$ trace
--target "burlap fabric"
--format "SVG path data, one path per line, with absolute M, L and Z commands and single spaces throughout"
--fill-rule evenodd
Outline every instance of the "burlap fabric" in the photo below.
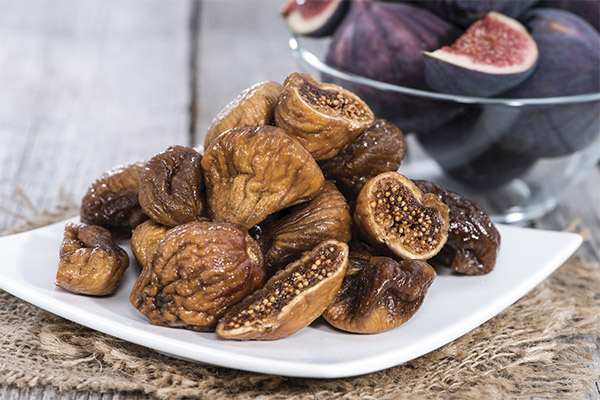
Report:
M 600 335 L 600 268 L 597 264 L 580 262 L 572 259 L 559 268 L 553 275 L 508 309 L 478 328 L 449 344 L 415 360 L 386 370 L 358 377 L 325 380 L 290 378 L 252 373 L 180 361 L 141 347 L 94 331 L 51 314 L 0 291 L 0 342 L 2 350 L 0 362 L 0 382 L 24 387 L 40 384 L 51 384 L 63 389 L 71 389 L 128 392 L 136 396 L 142 393 L 161 399 L 199 398 L 318 399 L 340 398 L 347 399 L 476 399 L 585 398 L 594 388 L 594 383 L 600 375 L 600 367 L 591 355 L 596 348 L 594 336 Z M 42 213 L 12 232 L 46 224 L 73 214 L 73 209 L 65 207 L 51 213 Z

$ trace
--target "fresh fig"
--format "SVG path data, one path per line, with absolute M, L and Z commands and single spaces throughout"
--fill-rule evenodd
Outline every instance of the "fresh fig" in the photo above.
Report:
M 486 97 L 493 96 L 517 86 L 532 74 L 538 58 L 538 50 L 535 42 L 523 25 L 511 18 L 496 12 L 490 12 L 470 26 L 464 34 L 453 44 L 431 52 L 423 52 L 425 59 L 425 80 L 430 87 L 440 92 L 461 95 Z
M 596 30 L 600 30 L 600 1 L 596 0 L 544 0 L 538 5 L 541 7 L 546 8 L 556 8 L 568 11 L 584 19 L 592 25 Z
M 314 37 L 322 37 L 331 35 L 343 19 L 347 11 L 350 2 L 347 0 L 288 0 L 284 5 L 281 12 L 289 29 L 296 34 Z

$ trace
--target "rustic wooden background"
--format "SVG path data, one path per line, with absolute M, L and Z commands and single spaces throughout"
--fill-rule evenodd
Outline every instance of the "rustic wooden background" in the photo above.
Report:
M 213 116 L 229 101 L 250 84 L 264 80 L 281 81 L 297 67 L 287 47 L 287 31 L 277 13 L 283 0 L 221 1 L 152 1 L 0 0 L 0 231 L 18 223 L 38 209 L 51 208 L 67 197 L 79 200 L 92 180 L 114 165 L 147 158 L 173 144 L 192 145 L 202 143 L 203 134 Z M 576 256 L 584 260 L 600 261 L 600 169 L 594 169 L 582 183 L 563 199 L 555 211 L 535 223 L 536 227 L 563 230 L 575 223 L 588 238 Z M 132 398 L 118 393 L 98 393 L 83 391 L 61 391 L 51 386 L 21 389 L 0 385 L 0 399 L 119 399 Z M 598 383 L 587 398 L 600 399 Z M 25 194 L 31 203 L 24 202 L 20 194 Z

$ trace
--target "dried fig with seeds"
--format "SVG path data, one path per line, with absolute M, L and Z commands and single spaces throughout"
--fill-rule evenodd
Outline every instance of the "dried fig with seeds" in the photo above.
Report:
M 273 340 L 290 336 L 319 317 L 334 298 L 342 282 L 348 262 L 348 245 L 331 239 L 320 244 L 271 278 L 264 287 L 256 291 L 236 305 L 220 320 L 216 330 L 217 334 L 227 339 L 242 339 Z
M 317 82 L 314 78 L 305 74 L 293 73 L 287 77 L 275 111 L 275 124 L 283 128 L 300 141 L 311 153 L 316 160 L 322 160 L 333 157 L 351 141 L 374 122 L 374 115 L 365 102 L 353 93 L 333 84 Z
M 405 153 L 403 134 L 394 124 L 382 119 L 377 119 L 374 124 L 361 133 L 358 137 L 351 141 L 348 146 L 334 157 L 323 161 L 319 163 L 326 179 L 334 180 L 342 192 L 354 198 L 369 179 L 383 172 L 396 171 L 400 165 Z
M 410 319 L 422 305 L 426 294 L 436 275 L 435 270 L 424 260 L 405 260 L 399 261 L 386 257 L 371 257 L 368 263 L 360 272 L 346 276 L 336 297 L 323 314 L 324 319 L 338 329 L 351 332 L 369 334 L 387 331 L 401 325 Z
M 134 286 L 130 296 L 131 303 L 154 324 L 203 331 L 214 329 L 220 317 L 234 304 L 238 302 L 263 284 L 265 276 L 265 272 L 262 254 L 258 245 L 245 230 L 233 224 L 223 223 L 193 221 L 173 228 L 163 237 L 149 257 L 148 261 Z
M 165 151 L 154 156 L 147 163 L 141 176 L 139 200 L 143 211 L 157 223 L 172 227 L 192 221 L 202 219 L 205 215 L 204 185 L 200 154 L 190 147 L 172 146 Z
M 151 220 L 147 220 L 136 227 L 132 233 L 131 240 L 131 246 L 132 252 L 141 267 L 146 266 L 148 258 L 151 253 L 166 234 L 170 228 L 164 225 L 159 224 Z
M 429 259 L 438 253 L 446 242 L 448 236 L 449 220 L 449 209 L 437 196 L 429 193 L 425 194 L 410 180 L 397 172 L 387 172 L 376 176 L 367 182 L 357 197 L 354 219 L 365 239 L 373 245 L 384 246 L 398 256 L 407 259 Z
M 148 218 L 141 210 L 138 198 L 140 179 L 145 163 L 138 162 L 131 164 L 116 167 L 100 176 L 90 187 L 83 198 L 80 211 L 81 221 L 86 224 L 102 226 L 108 228 L 119 228 L 132 229 Z
M 64 235 L 60 250 L 60 259 L 55 284 L 64 289 L 74 293 L 92 295 L 107 295 L 115 292 L 121 277 L 129 265 L 129 259 L 127 253 L 113 242 L 110 231 L 100 226 L 84 224 L 66 223 Z
M 444 189 L 433 183 L 426 181 L 415 181 L 416 185 L 425 193 L 430 193 L 434 194 L 449 207 L 449 229 L 447 242 L 440 252 L 432 260 L 448 267 L 457 272 L 468 275 L 480 275 L 489 273 L 494 268 L 500 245 L 500 234 L 485 211 L 475 203 L 454 192 Z
M 322 173 L 316 162 L 305 148 L 282 129 L 272 126 L 233 128 L 217 137 L 206 150 L 202 162 L 205 176 L 209 217 L 214 220 L 234 223 L 248 229 L 261 222 L 269 215 L 285 208 L 309 200 L 317 194 L 324 181 Z
M 246 89 L 241 93 L 216 115 L 208 129 L 205 137 L 204 146 L 206 149 L 212 141 L 222 133 L 230 129 L 239 127 L 265 125 L 271 124 L 273 120 L 274 110 L 277 104 L 278 98 L 283 88 L 281 84 L 270 81 L 258 83 Z

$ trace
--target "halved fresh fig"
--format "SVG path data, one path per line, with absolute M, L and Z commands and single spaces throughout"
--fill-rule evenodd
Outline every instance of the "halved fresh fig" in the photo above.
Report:
M 288 0 L 281 10 L 281 14 L 284 18 L 289 29 L 296 34 L 314 37 L 324 37 L 332 34 L 340 23 L 348 10 L 349 1 L 345 0 Z
M 528 78 L 534 70 L 538 59 L 537 45 L 524 26 L 517 21 L 498 12 L 491 12 L 476 22 L 453 44 L 431 52 L 424 51 L 425 61 L 425 81 L 431 88 L 440 92 L 453 94 L 484 97 L 497 95 L 518 85 Z

